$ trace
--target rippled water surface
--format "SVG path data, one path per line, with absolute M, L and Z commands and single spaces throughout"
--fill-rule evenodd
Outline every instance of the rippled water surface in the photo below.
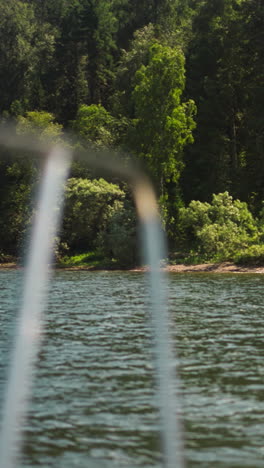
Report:
M 26 438 L 21 468 L 120 467 L 161 467 L 159 439 L 159 425 L 154 386 L 154 371 L 152 361 L 151 335 L 147 302 L 148 281 L 142 273 L 97 272 L 64 272 L 55 272 L 44 319 L 45 330 L 37 368 L 29 417 L 26 426 Z M 185 433 L 187 467 L 246 468 L 264 467 L 264 317 L 263 294 L 264 279 L 262 275 L 222 275 L 196 274 L 170 274 L 168 287 L 172 340 L 177 349 L 181 379 L 182 409 Z M 22 271 L 0 271 L 0 394 L 3 395 L 9 354 L 14 333 Z

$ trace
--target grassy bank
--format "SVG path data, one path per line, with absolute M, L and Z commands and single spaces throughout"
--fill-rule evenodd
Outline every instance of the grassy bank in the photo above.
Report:
M 74 255 L 66 255 L 57 260 L 56 265 L 57 268 L 65 269 L 69 268 L 74 269 L 96 269 L 98 270 L 107 269 L 111 270 L 112 269 L 118 268 L 118 262 L 114 259 L 109 259 L 104 257 L 99 253 L 95 251 L 91 251 L 83 253 Z
M 264 246 L 255 245 L 237 252 L 232 256 L 227 257 L 218 255 L 211 258 L 200 254 L 194 251 L 188 253 L 176 252 L 170 254 L 167 264 L 168 271 L 180 272 L 195 271 L 228 271 L 232 272 L 239 271 L 253 271 L 257 269 L 264 271 Z M 65 255 L 56 260 L 54 264 L 55 268 L 62 269 L 74 269 L 79 270 L 83 269 L 96 270 L 139 270 L 144 269 L 137 265 L 121 266 L 116 259 L 105 258 L 103 255 L 96 251 L 92 251 L 73 255 Z M 0 259 L 0 267 L 5 269 L 14 268 L 21 266 L 21 262 L 18 258 L 3 255 Z

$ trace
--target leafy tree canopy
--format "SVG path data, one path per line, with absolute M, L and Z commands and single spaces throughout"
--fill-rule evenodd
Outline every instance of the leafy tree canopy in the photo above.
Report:
M 20 134 L 32 134 L 38 136 L 40 139 L 45 140 L 49 139 L 56 143 L 57 142 L 61 141 L 62 135 L 62 125 L 54 122 L 55 118 L 53 114 L 43 111 L 30 111 L 32 112 L 27 112 L 25 116 L 18 116 L 17 132 Z
M 121 207 L 125 194 L 117 185 L 106 182 L 104 179 L 95 180 L 71 178 L 68 181 L 65 194 L 65 213 L 61 236 L 62 242 L 66 243 L 72 251 L 86 251 L 95 247 L 99 233 L 105 229 L 108 221 L 112 214 Z
M 246 203 L 239 200 L 235 200 L 226 192 L 217 194 L 213 195 L 212 203 L 202 202 L 193 200 L 188 207 L 179 209 L 179 221 L 181 229 L 181 242 L 185 242 L 188 246 L 193 248 L 206 259 L 218 258 L 222 260 L 230 259 L 240 249 L 245 249 L 250 246 L 258 243 L 262 234 L 257 222 L 253 217 Z
M 135 105 L 135 131 L 133 135 L 135 148 L 147 165 L 154 177 L 159 183 L 160 192 L 164 192 L 165 182 L 177 182 L 183 166 L 183 149 L 187 143 L 193 143 L 192 131 L 195 126 L 194 120 L 195 106 L 194 101 L 180 102 L 185 85 L 184 66 L 184 57 L 181 51 L 157 43 L 150 47 L 150 56 L 148 64 L 143 66 L 136 72 L 133 98 Z
M 96 105 L 94 104 L 89 106 L 85 105 L 81 105 L 77 113 L 76 119 L 72 123 L 72 128 L 86 141 L 90 143 L 94 143 L 97 147 L 106 146 L 113 146 L 116 140 L 118 128 L 118 123 L 114 117 L 101 105 Z

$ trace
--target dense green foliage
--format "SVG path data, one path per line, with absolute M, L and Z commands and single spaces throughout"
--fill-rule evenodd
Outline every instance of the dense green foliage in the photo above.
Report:
M 213 196 L 212 203 L 196 201 L 191 201 L 188 207 L 180 209 L 179 218 L 179 224 L 181 232 L 181 241 L 185 249 L 190 249 L 190 254 L 196 253 L 200 259 L 207 260 L 228 260 L 233 259 L 242 250 L 255 248 L 263 239 L 263 224 L 254 219 L 248 208 L 246 203 L 239 200 L 233 200 L 227 191 Z
M 192 101 L 181 103 L 181 96 L 184 86 L 184 58 L 181 51 L 156 44 L 150 48 L 147 66 L 142 65 L 135 75 L 135 86 L 132 96 L 135 106 L 135 113 L 133 141 L 139 157 L 144 159 L 158 185 L 161 195 L 166 191 L 166 182 L 177 182 L 181 174 L 183 149 L 187 143 L 193 142 L 192 133 L 194 126 L 193 116 L 195 107 Z
M 171 250 L 183 250 L 204 259 L 232 259 L 249 262 L 263 261 L 264 139 L 264 91 L 264 3 L 258 0 L 77 0 L 70 2 L 63 0 L 0 0 L 0 120 L 15 119 L 18 133 L 28 133 L 35 137 L 62 143 L 65 130 L 74 130 L 76 137 L 70 144 L 79 146 L 92 145 L 98 153 L 103 148 L 121 149 L 124 154 L 131 155 L 144 165 L 155 185 Z M 60 252 L 68 248 L 68 254 L 96 249 L 104 256 L 118 259 L 120 264 L 132 264 L 137 261 L 135 216 L 125 184 L 117 179 L 105 181 L 96 179 L 85 165 L 74 164 L 66 191 L 66 208 L 62 231 Z M 33 214 L 32 198 L 42 165 L 15 150 L 0 149 L 0 256 L 18 255 Z
M 92 249 L 95 247 L 98 235 L 105 230 L 109 220 L 118 209 L 122 207 L 122 201 L 125 195 L 123 191 L 118 186 L 109 183 L 102 179 L 92 181 L 87 179 L 82 179 L 70 178 L 67 184 L 65 194 L 65 214 L 62 228 L 61 239 L 63 243 L 68 245 L 71 250 L 80 252 L 84 249 Z

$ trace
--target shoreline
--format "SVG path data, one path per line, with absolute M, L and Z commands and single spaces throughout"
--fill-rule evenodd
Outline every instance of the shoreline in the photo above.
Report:
M 245 273 L 264 274 L 264 266 L 247 266 L 237 265 L 231 262 L 223 262 L 219 263 L 209 263 L 194 265 L 168 265 L 166 268 L 168 272 L 183 273 L 188 273 L 188 272 L 192 273 L 196 272 L 213 273 Z
M 223 262 L 219 263 L 209 263 L 193 265 L 178 264 L 174 265 L 167 265 L 165 268 L 166 271 L 170 273 L 230 273 L 241 273 L 264 274 L 264 266 L 247 266 L 237 265 L 231 262 Z M 148 270 L 148 268 L 143 266 L 130 269 L 115 269 L 100 268 L 91 266 L 87 266 L 78 266 L 60 267 L 56 266 L 53 268 L 57 271 L 61 270 L 72 271 L 115 271 L 138 272 L 143 272 Z M 24 268 L 14 263 L 0 263 L 0 270 L 6 270 L 19 269 Z

